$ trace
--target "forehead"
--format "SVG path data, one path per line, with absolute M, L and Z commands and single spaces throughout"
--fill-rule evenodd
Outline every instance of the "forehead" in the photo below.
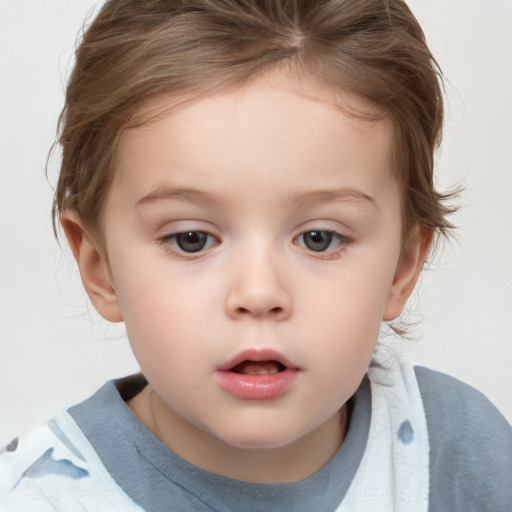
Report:
M 296 76 L 272 73 L 239 87 L 233 87 L 186 102 L 168 98 L 161 98 L 147 105 L 141 114 L 152 119 L 138 127 L 127 130 L 120 141 L 113 189 L 121 187 L 136 197 L 172 182 L 173 186 L 217 189 L 218 194 L 227 193 L 234 180 L 239 182 L 242 191 L 261 183 L 292 192 L 303 192 L 302 188 L 330 189 L 333 185 L 331 178 L 335 173 L 340 179 L 336 186 L 358 188 L 369 196 L 391 178 L 391 130 L 388 123 L 372 105 L 347 92 L 336 91 Z

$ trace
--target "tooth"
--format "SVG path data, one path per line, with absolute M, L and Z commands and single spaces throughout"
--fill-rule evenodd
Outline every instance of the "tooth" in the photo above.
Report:
M 254 361 L 244 361 L 232 369 L 237 373 L 248 375 L 272 375 L 278 373 L 282 369 L 282 365 L 276 361 L 264 361 L 260 362 Z

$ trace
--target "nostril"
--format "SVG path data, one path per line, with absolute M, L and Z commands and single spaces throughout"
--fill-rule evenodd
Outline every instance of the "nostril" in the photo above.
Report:
M 284 310 L 282 307 L 276 307 L 269 309 L 267 314 L 268 314 L 272 316 L 277 316 L 282 314 Z M 237 314 L 241 315 L 254 314 L 255 314 L 250 308 L 240 307 L 239 306 L 236 310 Z M 261 312 L 258 316 L 265 316 L 265 312 Z

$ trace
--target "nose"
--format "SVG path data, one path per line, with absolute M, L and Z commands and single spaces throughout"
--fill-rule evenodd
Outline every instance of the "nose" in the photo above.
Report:
M 229 272 L 231 279 L 225 302 L 226 312 L 231 319 L 254 318 L 265 318 L 277 320 L 284 320 L 290 317 L 292 313 L 292 299 L 288 288 L 284 282 L 284 277 L 278 266 L 271 258 L 263 255 L 253 255 L 248 258 L 243 258 L 238 264 L 232 265 Z

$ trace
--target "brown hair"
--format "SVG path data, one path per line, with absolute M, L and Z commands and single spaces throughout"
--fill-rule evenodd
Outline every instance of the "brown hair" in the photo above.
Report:
M 59 213 L 65 209 L 75 210 L 89 229 L 96 229 L 115 166 L 116 146 L 122 134 L 149 100 L 164 95 L 191 97 L 248 80 L 276 66 L 291 63 L 296 69 L 333 88 L 348 90 L 368 100 L 389 118 L 394 132 L 395 166 L 399 182 L 403 188 L 403 220 L 405 237 L 412 225 L 424 225 L 444 235 L 451 226 L 445 216 L 452 211 L 444 203 L 447 198 L 435 190 L 433 180 L 434 151 L 440 140 L 443 112 L 440 72 L 417 21 L 403 0 L 108 0 L 85 32 L 76 52 L 76 62 L 68 84 L 65 104 L 59 123 L 62 166 L 53 204 L 53 221 L 56 228 Z

